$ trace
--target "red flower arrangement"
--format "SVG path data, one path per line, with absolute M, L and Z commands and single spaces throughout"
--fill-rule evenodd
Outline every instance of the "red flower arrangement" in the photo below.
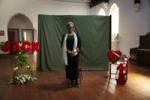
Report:
M 117 51 L 111 50 L 107 52 L 107 55 L 110 61 L 113 63 L 117 62 L 120 58 L 122 54 L 121 51 L 119 51 L 115 50 Z
M 12 49 L 12 51 L 16 52 L 20 51 L 29 52 L 31 50 L 33 51 L 31 52 L 39 51 L 39 45 L 38 41 L 33 41 L 32 44 L 28 41 L 24 41 L 23 43 L 19 43 L 18 41 L 14 41 L 12 47 L 12 48 L 10 48 L 10 44 L 9 41 L 6 41 L 4 46 L 2 47 L 2 51 L 5 52 L 7 52 L 11 49 Z
M 32 81 L 37 80 L 37 78 L 33 76 L 31 67 L 29 63 L 28 64 L 27 55 L 26 57 L 25 53 L 31 51 L 32 49 L 32 52 L 39 51 L 39 43 L 37 41 L 33 41 L 31 46 L 31 43 L 29 41 L 25 41 L 22 43 L 20 43 L 16 41 L 14 41 L 10 49 L 10 45 L 9 41 L 6 41 L 5 44 L 2 49 L 5 52 L 7 52 L 11 50 L 16 53 L 15 58 L 14 66 L 13 71 L 14 69 L 12 80 L 11 78 L 11 83 L 14 84 L 22 84 L 30 82 L 34 82 Z

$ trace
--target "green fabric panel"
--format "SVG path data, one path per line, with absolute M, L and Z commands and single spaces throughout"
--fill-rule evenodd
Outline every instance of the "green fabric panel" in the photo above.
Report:
M 80 63 L 83 68 L 90 69 L 106 69 L 108 65 L 107 52 L 109 49 L 109 42 L 110 44 L 109 38 L 110 32 L 109 23 L 109 17 L 97 16 L 76 16 L 73 18 L 76 26 L 77 31 L 79 34 L 81 38 L 82 42 L 82 54 L 80 58 L 81 58 Z
M 80 56 L 80 66 L 84 68 L 82 69 L 93 70 L 101 69 L 102 70 L 107 69 L 108 65 L 107 51 L 109 50 L 110 36 L 110 17 L 108 16 L 87 16 L 73 15 L 75 16 L 67 15 L 61 15 L 63 16 L 55 15 L 39 15 L 38 20 L 38 33 L 39 31 L 38 37 L 40 45 L 40 52 L 38 53 L 37 68 L 39 70 L 44 71 L 42 70 L 60 69 L 64 69 L 64 66 L 62 58 L 62 50 L 61 45 L 62 35 L 67 32 L 66 25 L 68 21 L 73 21 L 75 24 L 76 28 L 76 32 L 80 35 L 82 46 L 81 50 L 82 52 Z

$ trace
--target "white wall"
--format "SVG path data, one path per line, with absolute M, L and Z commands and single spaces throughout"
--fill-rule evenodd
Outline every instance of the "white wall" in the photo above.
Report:
M 139 36 L 144 34 L 149 31 L 150 31 L 150 5 L 149 0 L 141 0 L 141 8 L 139 12 L 136 12 L 134 8 L 133 0 L 115 0 L 115 2 L 116 3 L 119 7 L 119 11 L 120 15 L 119 16 L 119 33 L 121 36 L 122 37 L 119 44 L 119 49 L 124 53 L 128 55 L 129 55 L 129 49 L 135 47 L 139 46 Z M 104 8 L 108 16 L 109 12 L 111 6 L 114 2 L 113 0 L 111 0 L 110 4 L 109 2 L 109 7 L 107 9 L 103 7 L 103 4 L 100 4 L 95 7 L 91 9 L 90 13 L 95 15 L 96 13 L 97 15 L 100 8 Z
M 58 15 L 88 15 L 89 13 L 89 8 L 87 4 L 82 2 L 78 3 L 65 2 L 48 0 L 0 0 L 0 30 L 4 30 L 5 32 L 5 36 L 0 36 L 0 42 L 3 41 L 7 40 L 7 25 L 12 16 L 13 16 L 18 13 L 21 13 L 25 15 L 30 19 L 33 24 L 34 30 L 35 28 L 36 37 L 37 37 L 38 19 L 38 14 Z

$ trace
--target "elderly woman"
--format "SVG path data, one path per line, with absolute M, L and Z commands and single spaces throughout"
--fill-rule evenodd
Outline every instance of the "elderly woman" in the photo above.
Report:
M 72 86 L 70 87 L 74 86 L 79 87 L 78 81 L 79 73 L 79 65 L 78 67 L 79 61 L 79 53 L 81 45 L 81 42 L 78 34 L 76 33 L 75 32 L 75 26 L 73 22 L 68 22 L 67 26 L 68 32 L 69 33 L 66 33 L 63 37 L 62 43 L 63 49 L 63 57 L 65 65 L 66 77 L 66 78 L 70 80 L 69 86 Z

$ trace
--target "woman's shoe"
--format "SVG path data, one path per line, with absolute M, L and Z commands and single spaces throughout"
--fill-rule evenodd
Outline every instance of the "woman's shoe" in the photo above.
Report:
M 77 79 L 76 81 L 75 79 L 75 87 L 79 88 L 80 86 Z

